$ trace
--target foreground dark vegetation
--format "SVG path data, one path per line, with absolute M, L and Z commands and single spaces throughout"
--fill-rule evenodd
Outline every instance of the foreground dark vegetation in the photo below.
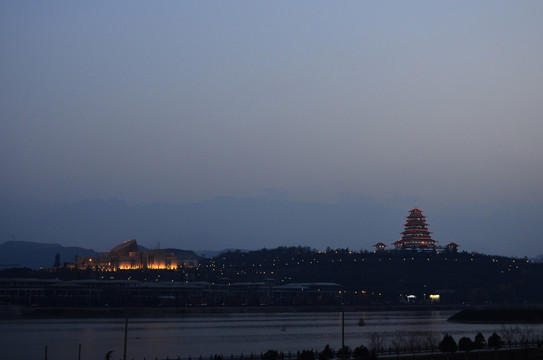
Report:
M 0 272 L 0 279 L 56 279 L 65 283 L 56 284 L 54 292 L 44 292 L 41 298 L 31 295 L 14 297 L 3 294 L 0 301 L 10 304 L 49 306 L 127 306 L 131 307 L 176 306 L 364 306 L 380 305 L 398 306 L 407 304 L 407 296 L 412 294 L 409 304 L 422 304 L 439 303 L 443 305 L 492 304 L 543 304 L 543 289 L 540 285 L 543 274 L 543 264 L 522 259 L 463 252 L 442 252 L 384 251 L 380 252 L 352 251 L 348 249 L 330 249 L 319 251 L 303 247 L 281 247 L 248 252 L 234 251 L 225 253 L 213 258 L 201 259 L 197 268 L 181 267 L 176 270 L 130 270 L 114 271 L 70 269 L 62 266 L 41 270 L 22 268 L 8 269 Z M 432 301 L 430 295 L 438 294 L 440 300 Z M 60 289 L 66 290 L 62 297 L 58 296 Z M 128 286 L 118 281 L 132 281 Z M 54 293 L 55 299 L 46 297 Z M 79 287 L 81 292 L 74 292 Z
M 458 351 L 454 353 L 440 353 L 414 354 L 408 353 L 392 354 L 377 354 L 368 350 L 362 346 L 351 350 L 343 358 L 341 353 L 333 355 L 329 358 L 322 354 L 326 351 L 326 349 L 322 352 L 318 352 L 310 350 L 304 350 L 295 354 L 288 354 L 280 353 L 274 350 L 270 350 L 263 354 L 257 356 L 253 355 L 239 356 L 226 356 L 218 355 L 207 358 L 189 358 L 181 360 L 330 360 L 334 359 L 357 360 L 392 359 L 435 360 L 539 360 L 543 359 L 543 349 L 539 348 L 517 349 L 501 349 L 497 351 L 489 349 L 483 349 L 467 352 Z M 174 360 L 179 358 L 169 358 L 161 360 Z
M 474 308 L 464 309 L 450 318 L 449 321 L 469 323 L 500 323 L 504 324 L 509 323 L 522 323 L 526 324 L 535 323 L 543 323 L 543 308 L 536 308 L 532 307 L 526 308 Z
M 371 334 L 368 344 L 350 348 L 346 346 L 336 350 L 327 345 L 321 350 L 301 350 L 294 353 L 283 353 L 276 350 L 270 350 L 261 354 L 232 355 L 225 356 L 221 354 L 210 355 L 209 358 L 200 356 L 197 360 L 322 360 L 342 359 L 357 360 L 369 360 L 402 358 L 419 360 L 451 360 L 455 359 L 474 360 L 539 360 L 543 358 L 543 341 L 541 335 L 528 329 L 521 329 L 517 327 L 502 327 L 500 336 L 496 331 L 486 338 L 482 333 L 478 333 L 474 338 L 462 337 L 457 341 L 451 335 L 445 334 L 441 339 L 435 332 L 397 332 L 387 339 L 377 333 Z M 193 360 L 190 357 L 183 360 Z

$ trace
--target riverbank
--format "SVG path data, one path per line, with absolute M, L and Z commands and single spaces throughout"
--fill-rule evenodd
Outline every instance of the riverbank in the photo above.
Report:
M 303 313 L 342 312 L 399 311 L 428 311 L 461 310 L 462 306 L 454 305 L 412 305 L 382 306 L 378 305 L 372 306 L 246 306 L 224 307 L 152 307 L 130 308 L 106 307 L 76 308 L 54 307 L 36 307 L 14 306 L 4 305 L 0 307 L 0 318 L 39 317 L 55 317 L 74 318 L 97 317 L 124 317 L 128 314 L 131 317 L 146 317 L 177 316 L 203 314 L 255 313 Z
M 537 306 L 539 307 L 530 306 L 532 307 L 498 308 L 487 308 L 465 309 L 462 310 L 448 319 L 448 321 L 464 323 L 494 323 L 498 324 L 515 323 L 538 324 L 543 322 L 543 307 Z

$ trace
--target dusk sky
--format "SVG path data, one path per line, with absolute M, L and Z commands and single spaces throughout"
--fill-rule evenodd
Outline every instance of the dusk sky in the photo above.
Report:
M 541 205 L 543 199 L 543 1 L 160 1 L 0 1 L 0 201 L 39 200 L 70 202 L 86 199 L 118 197 L 129 204 L 143 205 L 155 202 L 186 203 L 224 196 L 334 203 L 350 197 L 367 199 L 382 204 L 399 199 L 420 207 L 479 207 Z

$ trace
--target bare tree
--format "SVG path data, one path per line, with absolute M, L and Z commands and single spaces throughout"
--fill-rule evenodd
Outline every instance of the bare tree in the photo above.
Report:
M 525 328 L 520 329 L 519 338 L 519 340 L 522 346 L 526 349 L 528 348 L 530 343 L 535 339 L 535 335 L 536 333 L 533 328 L 527 327 L 523 327 Z
M 384 342 L 385 344 L 385 339 L 383 335 L 379 333 L 375 332 L 374 332 L 370 334 L 369 339 L 369 344 L 370 350 L 371 350 L 377 353 L 382 352 L 383 352 Z
M 397 331 L 392 334 L 390 343 L 392 347 L 392 348 L 397 355 L 398 359 L 400 354 L 404 351 L 406 342 L 404 332 L 400 331 Z
M 423 341 L 425 348 L 429 349 L 432 354 L 433 354 L 435 350 L 437 350 L 440 339 L 438 333 L 432 331 L 428 331 L 423 333 Z
M 511 348 L 513 343 L 517 342 L 520 336 L 520 329 L 517 327 L 510 327 L 512 326 L 507 327 L 503 324 L 502 327 L 500 331 L 503 341 L 510 348 Z
M 407 347 L 409 350 L 413 355 L 418 351 L 420 351 L 420 347 L 422 342 L 420 334 L 416 332 L 411 331 L 406 334 L 406 343 Z

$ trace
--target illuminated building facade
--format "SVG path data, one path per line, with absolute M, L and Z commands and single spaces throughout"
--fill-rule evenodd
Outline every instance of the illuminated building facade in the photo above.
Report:
M 428 229 L 428 225 L 426 222 L 426 216 L 423 215 L 421 210 L 417 208 L 413 208 L 408 216 L 404 228 L 401 239 L 393 243 L 397 250 L 434 250 L 438 247 L 434 244 L 438 241 L 432 239 L 431 233 Z
M 159 249 L 147 252 L 140 252 L 135 238 L 124 242 L 112 248 L 110 252 L 103 254 L 96 258 L 89 258 L 76 256 L 75 261 L 75 266 L 80 269 L 86 269 L 109 270 L 114 271 L 118 270 L 141 269 L 177 269 L 179 261 L 177 257 L 173 253 L 164 251 Z

